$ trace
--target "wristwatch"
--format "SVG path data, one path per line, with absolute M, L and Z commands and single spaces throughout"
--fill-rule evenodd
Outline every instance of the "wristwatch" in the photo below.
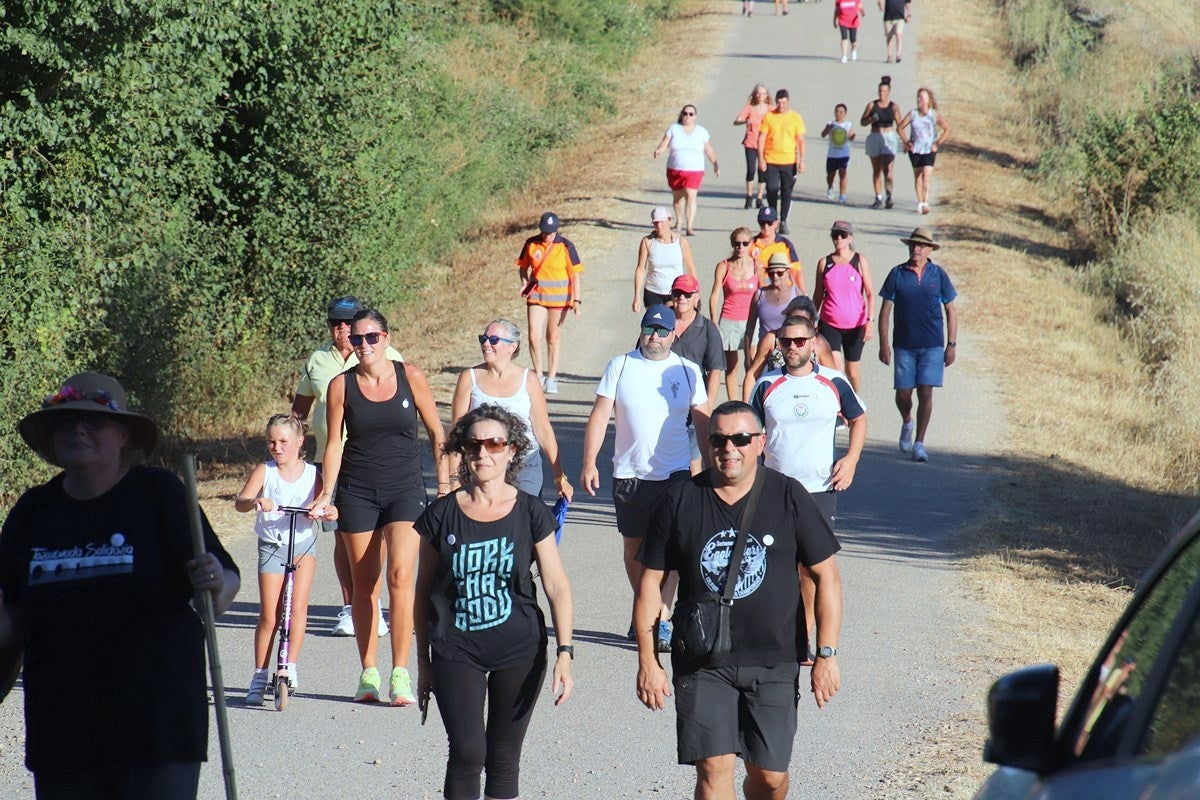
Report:
M 948 341 L 947 343 L 947 347 L 956 347 L 956 341 Z
M 559 645 L 557 649 L 557 654 L 561 654 L 565 653 L 569 655 L 572 660 L 574 659 L 574 650 L 573 645 Z
M 830 658 L 837 655 L 837 649 L 829 646 L 821 646 L 816 653 L 816 657 L 821 658 Z

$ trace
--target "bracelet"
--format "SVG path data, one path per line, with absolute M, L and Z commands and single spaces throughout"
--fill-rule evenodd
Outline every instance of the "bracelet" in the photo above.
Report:
M 574 650 L 573 645 L 559 645 L 557 649 L 557 655 L 565 654 L 569 655 L 573 662 L 574 656 Z
M 574 298 L 571 302 L 573 303 L 571 304 L 582 304 L 582 299 L 578 298 Z

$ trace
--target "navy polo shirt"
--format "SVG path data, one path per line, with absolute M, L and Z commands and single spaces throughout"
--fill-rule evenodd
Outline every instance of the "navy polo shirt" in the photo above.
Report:
M 954 301 L 957 294 L 947 273 L 932 261 L 927 261 L 919 280 L 916 271 L 906 262 L 892 268 L 880 291 L 880 298 L 894 303 L 893 347 L 905 349 L 915 349 L 931 347 L 945 347 L 943 306 Z

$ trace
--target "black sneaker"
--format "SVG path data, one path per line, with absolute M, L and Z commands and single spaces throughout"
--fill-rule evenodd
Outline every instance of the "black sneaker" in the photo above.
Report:
M 877 195 L 874 201 L 870 207 L 872 209 L 878 209 L 882 208 L 883 204 L 882 198 Z
M 886 197 L 885 207 L 888 209 L 892 209 L 894 205 L 891 193 L 888 193 Z
M 749 196 L 745 199 L 744 209 L 750 209 L 754 202 L 754 198 Z
M 764 203 L 762 198 L 756 198 L 755 201 L 755 207 L 758 208 L 762 208 L 764 207 Z

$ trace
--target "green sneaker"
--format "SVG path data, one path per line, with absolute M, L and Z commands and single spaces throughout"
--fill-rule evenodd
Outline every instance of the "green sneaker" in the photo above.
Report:
M 407 669 L 403 667 L 395 667 L 392 672 L 390 681 L 391 703 L 392 707 L 401 707 L 411 705 L 416 702 L 412 689 L 410 677 Z
M 379 702 L 381 695 L 380 691 L 381 679 L 377 668 L 365 668 L 361 674 L 358 688 L 354 698 L 354 702 Z

